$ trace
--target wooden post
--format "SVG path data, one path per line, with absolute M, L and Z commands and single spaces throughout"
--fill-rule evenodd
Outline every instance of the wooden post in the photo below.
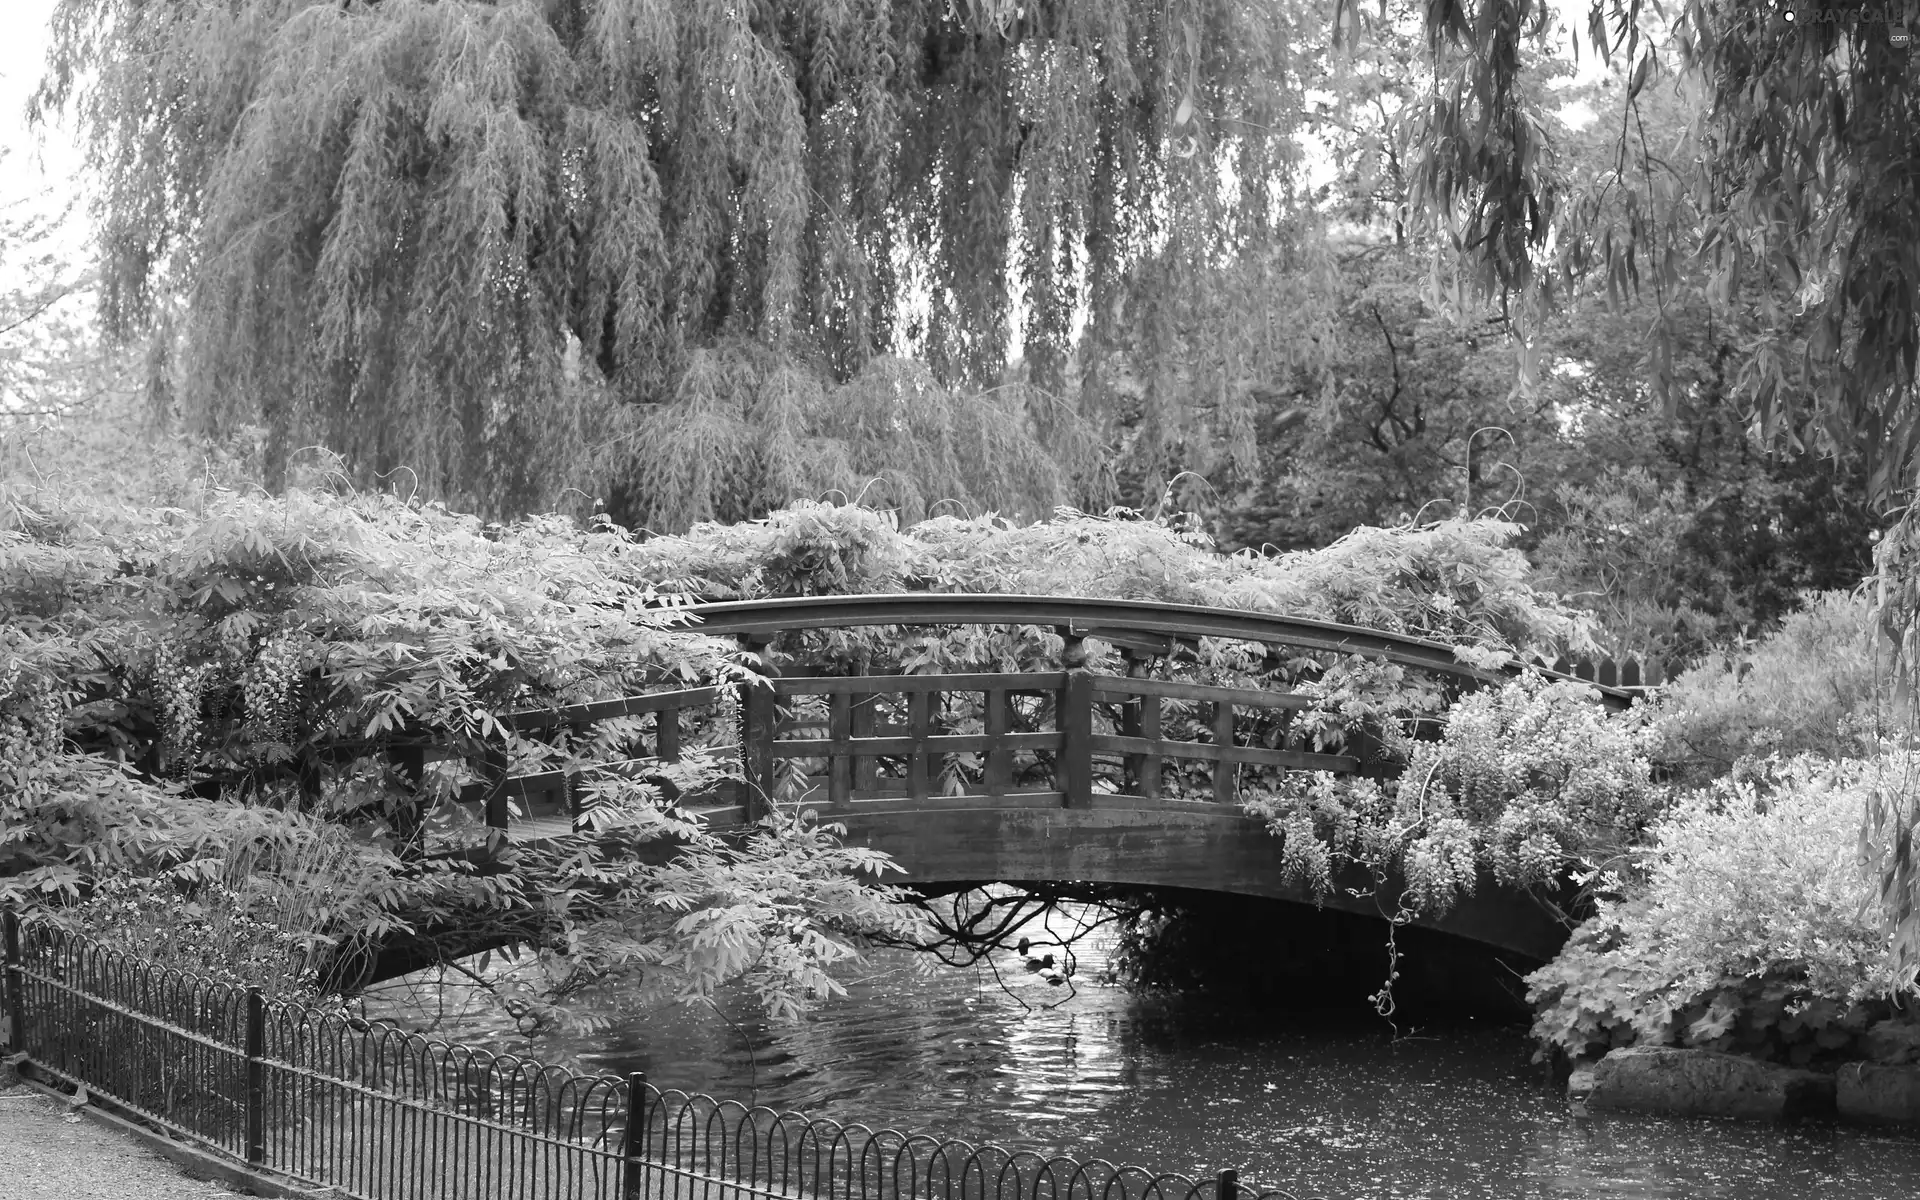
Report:
M 1066 683 L 1056 696 L 1056 727 L 1063 737 L 1055 774 L 1055 788 L 1064 793 L 1064 807 L 1086 807 L 1091 801 L 1092 676 L 1085 670 L 1086 656 L 1083 637 L 1072 625 L 1056 628 L 1063 641 L 1061 660 L 1066 670 Z
M 1143 696 L 1133 695 L 1121 707 L 1121 735 L 1131 737 L 1142 737 Z M 1140 754 L 1127 754 L 1124 760 L 1124 786 L 1137 794 L 1146 794 L 1141 791 L 1145 774 L 1145 756 Z M 1147 670 L 1147 657 L 1136 649 L 1128 648 L 1123 651 L 1129 678 L 1145 677 Z
M 245 1120 L 246 1124 L 246 1161 L 250 1166 L 259 1167 L 265 1163 L 265 1064 L 264 1060 L 265 1002 L 260 986 L 249 986 L 246 995 L 245 1064 L 246 1076 Z
M 1157 799 L 1160 790 L 1163 758 L 1158 752 L 1151 752 L 1141 756 L 1139 771 L 1140 796 L 1147 799 Z M 1156 742 L 1161 737 L 1161 697 L 1154 695 L 1144 695 L 1140 697 L 1140 737 Z
M 856 740 L 875 736 L 877 695 L 867 692 L 852 697 L 851 736 Z M 879 761 L 876 756 L 854 753 L 853 758 L 853 790 L 855 795 L 871 795 L 879 787 Z M 852 672 L 856 677 L 870 674 L 871 653 L 863 646 L 854 656 Z
M 1365 724 L 1348 732 L 1343 752 L 1357 760 L 1356 774 L 1358 778 L 1384 779 L 1392 778 L 1399 768 L 1383 752 L 1384 746 L 1374 728 Z
M 922 691 L 907 692 L 909 716 L 909 734 L 914 743 L 908 757 L 908 796 L 916 800 L 926 800 L 930 795 L 930 774 L 925 741 L 930 734 L 932 694 Z
M 667 707 L 656 712 L 656 737 L 655 754 L 657 759 L 663 763 L 679 762 L 680 756 L 680 709 Z
M 848 693 L 834 693 L 829 698 L 829 737 L 832 743 L 829 755 L 828 801 L 831 808 L 840 809 L 848 807 L 851 800 L 853 780 L 852 727 L 853 697 Z
M 1232 702 L 1221 699 L 1214 704 L 1214 742 L 1224 752 L 1234 746 L 1234 712 Z M 1231 804 L 1235 802 L 1236 794 L 1235 777 L 1237 765 L 1223 757 L 1216 763 L 1213 780 L 1214 799 L 1216 803 Z
M 8 1007 L 8 1035 L 5 1043 L 11 1053 L 22 1053 L 26 1051 L 24 987 L 25 983 L 23 954 L 21 948 L 19 915 L 10 908 L 0 912 L 0 936 L 3 936 L 5 978 Z
M 506 788 L 508 776 L 508 758 L 504 747 L 488 745 L 484 758 L 484 769 L 489 785 L 483 802 L 485 823 L 489 831 L 489 842 L 492 849 L 495 841 L 504 841 L 509 822 L 509 812 Z
M 1238 1186 L 1238 1178 L 1236 1170 L 1229 1169 L 1218 1172 L 1216 1195 L 1218 1200 L 1237 1200 Z
M 771 813 L 775 792 L 773 743 L 776 736 L 777 703 L 770 680 L 778 674 L 771 662 L 767 648 L 770 639 L 764 633 L 741 636 L 742 649 L 759 657 L 761 673 L 769 683 L 743 683 L 741 700 L 745 727 L 741 755 L 743 774 L 746 781 L 745 816 L 750 824 Z
M 875 736 L 877 694 L 867 693 L 851 697 L 850 736 L 856 740 Z M 856 753 L 852 755 L 852 786 L 854 795 L 870 795 L 878 789 L 879 767 L 878 757 Z M 854 657 L 853 674 L 860 677 L 869 674 L 870 654 L 863 647 Z
M 1003 740 L 1011 730 L 1010 695 L 1006 689 L 997 688 L 986 692 L 985 732 L 990 740 L 985 758 L 984 781 L 988 796 L 1001 796 L 1011 790 L 1012 768 L 1012 753 Z
M 394 828 L 398 843 L 398 856 L 404 861 L 415 861 L 421 858 L 424 852 L 420 839 L 424 823 L 420 809 L 426 750 L 423 744 L 405 744 L 391 752 L 396 766 L 411 795 L 411 801 L 395 815 Z
M 1059 730 L 1062 735 L 1055 786 L 1064 793 L 1063 806 L 1071 808 L 1089 807 L 1092 790 L 1092 733 L 1093 675 L 1084 669 L 1072 669 L 1067 672 L 1065 687 L 1060 691 L 1057 702 Z
M 641 1200 L 645 1193 L 644 1182 L 644 1157 L 646 1133 L 646 1075 L 637 1071 L 628 1075 L 627 1122 L 623 1147 L 623 1162 L 621 1192 L 622 1200 Z
M 577 833 L 581 827 L 581 815 L 584 804 L 583 772 L 577 771 L 566 776 L 563 794 L 571 829 Z M 575 723 L 570 728 L 570 748 L 574 758 L 580 757 L 580 748 L 590 735 L 591 726 L 584 723 Z

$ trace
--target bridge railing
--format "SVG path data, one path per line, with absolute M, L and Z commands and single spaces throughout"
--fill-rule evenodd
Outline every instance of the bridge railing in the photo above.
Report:
M 1293 1200 L 1291 1193 L 1244 1184 L 1232 1170 L 1200 1178 L 855 1124 L 657 1087 L 640 1075 L 593 1075 L 435 1039 L 194 976 L 99 945 L 42 919 L 28 919 L 0 911 L 0 1004 L 7 1052 L 24 1055 L 23 1073 L 43 1084 L 85 1087 L 88 1101 L 139 1119 L 208 1155 L 261 1172 L 272 1180 L 329 1189 L 352 1200 L 992 1200 Z
M 721 700 L 721 687 L 709 686 L 639 695 L 553 708 L 520 711 L 500 715 L 500 726 L 516 734 L 537 734 L 563 728 L 577 740 L 584 738 L 595 724 L 616 719 L 650 717 L 634 735 L 635 749 L 645 750 L 650 742 L 651 754 L 636 754 L 626 760 L 597 764 L 595 770 L 637 774 L 681 760 L 685 713 L 714 706 Z M 461 789 L 460 802 L 480 805 L 488 828 L 507 829 L 511 801 L 526 803 L 558 795 L 572 818 L 581 816 L 583 771 L 558 769 L 512 776 L 503 746 L 492 744 L 482 765 L 483 779 Z
M 1573 658 L 1563 655 L 1551 660 L 1535 654 L 1526 661 L 1541 671 L 1586 681 L 1608 689 L 1618 689 L 1629 694 L 1661 686 L 1665 679 L 1663 668 L 1656 662 L 1629 657 L 1624 658 L 1604 657 L 1597 659 L 1586 657 Z
M 844 809 L 855 801 L 922 803 L 936 796 L 955 801 L 1069 803 L 1073 782 L 1064 777 L 1065 766 L 1080 757 L 1067 723 L 1047 716 L 1075 711 L 1074 700 L 1065 694 L 1070 672 L 1041 671 L 1018 673 L 963 673 L 914 675 L 775 677 L 769 694 L 748 697 L 749 729 L 756 736 L 771 722 L 771 736 L 755 738 L 748 756 L 760 789 L 773 796 L 782 790 L 783 776 L 799 783 L 799 800 L 823 800 L 829 808 Z M 948 733 L 941 713 L 946 702 L 959 695 L 977 695 L 984 718 L 980 732 Z M 936 790 L 946 759 L 968 754 L 981 760 L 977 792 Z M 1049 788 L 1024 787 L 1033 764 L 1053 761 Z M 771 712 L 784 700 L 804 715 L 781 720 Z M 807 700 L 825 700 L 825 722 L 807 714 Z M 899 765 L 899 775 L 882 777 L 882 760 Z M 803 768 L 790 776 L 781 770 L 782 762 Z M 825 738 L 781 736 L 825 731 Z
M 744 652 L 758 659 L 766 681 L 741 687 L 739 753 L 745 786 L 730 802 L 749 821 L 779 801 L 819 805 L 836 812 L 922 806 L 926 804 L 1083 807 L 1113 800 L 1236 803 L 1246 770 L 1355 771 L 1368 769 L 1365 737 L 1332 754 L 1312 750 L 1287 737 L 1291 715 L 1310 705 L 1296 693 L 1147 677 L 1152 663 L 1198 652 L 1201 638 L 1263 644 L 1270 655 L 1368 656 L 1439 675 L 1464 688 L 1504 680 L 1523 666 L 1491 670 L 1460 661 L 1452 647 L 1407 636 L 1261 613 L 1131 601 L 965 594 L 908 594 L 793 598 L 690 606 L 704 631 L 737 637 Z M 954 625 L 1037 626 L 1059 636 L 1061 669 L 1014 672 L 782 675 L 768 649 L 777 637 L 833 628 Z M 522 735 L 564 730 L 578 741 L 601 721 L 648 716 L 630 758 L 589 768 L 640 775 L 680 759 L 684 714 L 720 704 L 720 689 L 706 687 L 502 715 L 501 725 Z M 484 778 L 461 792 L 461 800 L 480 805 L 490 829 L 508 829 L 511 805 L 579 818 L 584 767 L 511 775 L 497 746 L 482 765 Z M 1623 708 L 1654 674 L 1640 665 L 1532 660 L 1525 667 L 1596 686 L 1604 703 Z M 1089 671 L 1087 642 L 1104 642 L 1120 650 L 1125 675 Z M 1168 721 L 1175 715 L 1192 736 L 1173 736 Z

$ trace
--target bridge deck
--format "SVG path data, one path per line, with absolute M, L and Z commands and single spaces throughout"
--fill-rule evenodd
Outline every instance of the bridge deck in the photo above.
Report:
M 1275 899 L 1385 919 L 1398 908 L 1398 884 L 1379 889 L 1362 871 L 1350 870 L 1330 893 L 1317 895 L 1301 881 L 1289 878 L 1279 839 L 1236 806 L 1190 801 L 1143 801 L 1140 797 L 1108 796 L 1090 808 L 1062 808 L 1057 798 L 1004 797 L 994 805 L 894 801 L 858 802 L 839 808 L 808 804 L 818 819 L 845 825 L 848 842 L 886 851 L 904 872 L 886 876 L 886 883 L 950 887 L 955 884 L 1078 882 L 1211 891 Z M 1418 917 L 1413 923 L 1537 960 L 1551 959 L 1569 932 L 1554 910 L 1535 896 L 1483 880 L 1479 889 L 1443 914 Z M 510 823 L 507 837 L 517 844 L 549 845 L 576 836 L 567 813 L 547 811 Z M 692 808 L 721 830 L 744 829 L 744 809 L 737 805 Z

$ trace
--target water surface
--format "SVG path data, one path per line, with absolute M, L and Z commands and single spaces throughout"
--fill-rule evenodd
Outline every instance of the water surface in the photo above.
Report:
M 433 1005 L 440 1035 L 609 1074 L 644 1070 L 653 1083 L 857 1122 L 1196 1174 L 1236 1167 L 1244 1178 L 1334 1200 L 1394 1197 L 1595 1197 L 1904 1200 L 1920 1197 L 1920 1138 L 1824 1125 L 1785 1127 L 1619 1115 L 1577 1117 L 1532 1055 L 1523 1028 L 1467 1025 L 1393 1033 L 1375 1017 L 1262 1017 L 1130 995 L 1110 986 L 1051 987 L 1010 951 L 987 968 L 926 974 L 912 953 L 881 952 L 841 998 L 800 1025 L 772 1026 L 745 996 L 725 996 L 718 1007 L 618 1015 L 602 1034 L 522 1037 L 496 1013 L 460 1010 L 457 990 L 422 988 L 376 1000 L 374 1011 L 424 1024 Z M 1081 956 L 1083 979 L 1104 965 L 1097 947 Z

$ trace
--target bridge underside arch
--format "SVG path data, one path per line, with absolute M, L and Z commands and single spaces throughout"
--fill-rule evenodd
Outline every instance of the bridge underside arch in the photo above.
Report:
M 1286 878 L 1281 841 L 1235 806 L 1181 802 L 1145 804 L 1134 798 L 1115 797 L 1087 808 L 1011 805 L 971 807 L 853 805 L 851 811 L 822 810 L 819 819 L 845 825 L 847 841 L 887 852 L 906 874 L 888 874 L 886 881 L 939 889 L 964 883 L 1081 882 L 1260 898 L 1345 912 L 1384 924 L 1398 906 L 1393 883 L 1383 895 L 1354 896 L 1348 888 L 1370 888 L 1372 881 L 1360 872 L 1336 880 L 1337 888 L 1323 899 Z M 1533 895 L 1486 881 L 1442 915 L 1415 917 L 1415 925 L 1525 959 L 1543 962 L 1555 956 L 1570 932 L 1554 911 Z

